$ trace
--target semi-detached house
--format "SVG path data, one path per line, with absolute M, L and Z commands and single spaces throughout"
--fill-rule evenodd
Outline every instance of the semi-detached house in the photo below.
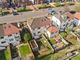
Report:
M 34 39 L 40 38 L 40 36 L 41 34 L 45 34 L 49 37 L 51 37 L 55 35 L 58 31 L 56 27 L 53 25 L 52 24 L 52 23 L 48 17 L 41 17 L 37 18 L 34 18 L 30 26 L 29 24 L 28 26 L 32 34 L 33 38 L 36 38 Z
M 8 46 L 11 42 L 11 44 L 15 45 L 19 44 L 21 40 L 19 30 L 15 25 L 11 24 L 3 24 L 1 25 L 0 26 L 0 47 L 3 47 Z

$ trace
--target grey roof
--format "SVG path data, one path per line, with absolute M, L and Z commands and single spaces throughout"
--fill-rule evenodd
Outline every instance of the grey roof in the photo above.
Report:
M 32 30 L 33 29 L 41 27 L 47 26 L 51 25 L 51 22 L 49 18 L 45 17 L 42 17 L 38 18 L 34 18 L 32 23 L 31 26 Z

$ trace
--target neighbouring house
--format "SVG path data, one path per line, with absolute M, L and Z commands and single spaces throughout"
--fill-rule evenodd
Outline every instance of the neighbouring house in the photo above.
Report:
M 72 26 L 79 26 L 80 24 L 80 12 L 76 12 L 74 13 L 68 12 L 67 15 L 69 17 L 69 21 L 74 25 Z
M 19 44 L 21 40 L 19 30 L 15 25 L 11 24 L 4 24 L 0 25 L 0 46 L 8 46 L 11 42 L 11 44 L 15 45 Z
M 57 31 L 56 28 L 52 24 L 51 20 L 47 17 L 34 18 L 31 24 L 30 23 L 28 24 L 29 29 L 31 31 L 33 38 L 37 39 L 37 38 L 40 38 L 40 36 L 41 34 L 47 34 L 49 38 L 50 36 L 52 36 L 52 33 L 54 33 L 55 32 L 56 33 Z M 54 31 L 48 31 L 48 29 L 55 29 Z M 54 27 L 52 28 L 52 26 Z M 29 24 L 30 24 L 30 25 Z M 50 27 L 51 27 L 51 28 Z M 54 34 L 53 35 L 54 35 Z
M 68 22 L 67 20 L 66 22 L 66 16 L 65 15 L 61 15 L 60 13 L 56 14 L 55 15 L 51 17 L 52 24 L 56 26 L 60 31 L 64 31 L 67 26 Z
M 59 33 L 58 29 L 54 26 L 50 26 L 47 30 L 47 33 L 49 38 L 53 37 L 58 34 L 59 34 Z
M 39 49 L 37 44 L 35 40 L 31 40 L 30 43 L 30 45 L 33 51 L 38 51 Z

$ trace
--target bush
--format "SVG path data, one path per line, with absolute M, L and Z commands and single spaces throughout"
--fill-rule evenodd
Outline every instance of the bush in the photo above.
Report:
M 28 7 L 27 8 L 23 7 L 20 7 L 16 9 L 18 10 L 16 11 L 20 12 L 31 11 L 33 10 Z
M 42 9 L 50 7 L 50 5 L 48 4 L 42 4 L 36 7 L 40 8 L 38 9 Z
M 54 4 L 56 7 L 65 6 L 63 5 L 65 4 L 58 2 Z
M 76 7 L 74 9 L 75 11 L 80 12 L 80 4 L 76 5 Z
M 74 5 L 74 3 L 73 2 L 69 2 L 66 4 L 70 5 Z
M 21 57 L 24 57 L 32 52 L 31 51 L 29 44 L 28 46 L 28 43 L 24 44 L 23 43 L 20 47 L 19 45 L 19 51 L 21 55 Z

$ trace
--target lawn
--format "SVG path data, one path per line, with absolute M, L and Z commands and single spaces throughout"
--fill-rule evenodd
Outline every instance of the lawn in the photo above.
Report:
M 0 51 L 0 60 L 11 60 L 11 55 L 9 50 L 7 48 L 6 50 Z
M 51 54 L 38 58 L 35 59 L 37 60 L 53 60 L 50 58 L 54 55 L 52 54 Z
M 71 60 L 80 60 L 80 55 L 76 55 L 78 56 L 73 57 Z
M 67 35 L 67 33 L 63 32 L 61 32 L 60 34 L 64 39 Z
M 23 38 L 24 38 L 25 41 L 27 41 L 31 39 L 31 37 L 30 33 L 26 32 L 28 33 L 25 33 Z
M 40 48 L 41 47 L 39 51 L 40 54 L 38 57 L 42 57 L 49 54 L 54 52 L 54 50 L 49 43 L 48 40 L 45 37 L 44 35 L 42 35 L 42 38 L 40 38 L 40 42 L 38 43 Z M 44 47 L 42 48 L 42 47 Z M 40 43 L 40 44 L 39 43 Z
M 31 50 L 29 45 L 28 44 L 28 43 L 21 45 L 19 48 L 20 53 L 22 57 L 23 57 L 31 53 Z
M 46 47 L 50 48 L 52 51 L 53 49 L 48 41 L 44 35 L 43 34 L 41 39 L 40 39 L 43 45 Z
M 21 37 L 23 42 L 27 42 L 32 39 L 32 37 L 29 31 L 27 30 L 29 29 L 24 28 L 21 33 Z
M 64 56 L 67 51 L 66 52 L 67 48 L 66 48 L 62 50 L 57 53 L 53 54 L 55 53 L 51 54 L 49 54 L 45 56 L 37 58 L 35 59 L 38 60 L 55 60 L 60 57 Z
M 67 32 L 67 34 L 71 32 L 71 28 L 69 27 L 67 27 L 65 31 Z
M 52 38 L 49 39 L 52 44 L 56 44 L 56 40 Z
M 79 42 L 77 42 L 77 37 L 73 36 L 72 34 L 68 34 L 66 38 L 66 40 L 67 40 L 74 45 L 75 45 Z

